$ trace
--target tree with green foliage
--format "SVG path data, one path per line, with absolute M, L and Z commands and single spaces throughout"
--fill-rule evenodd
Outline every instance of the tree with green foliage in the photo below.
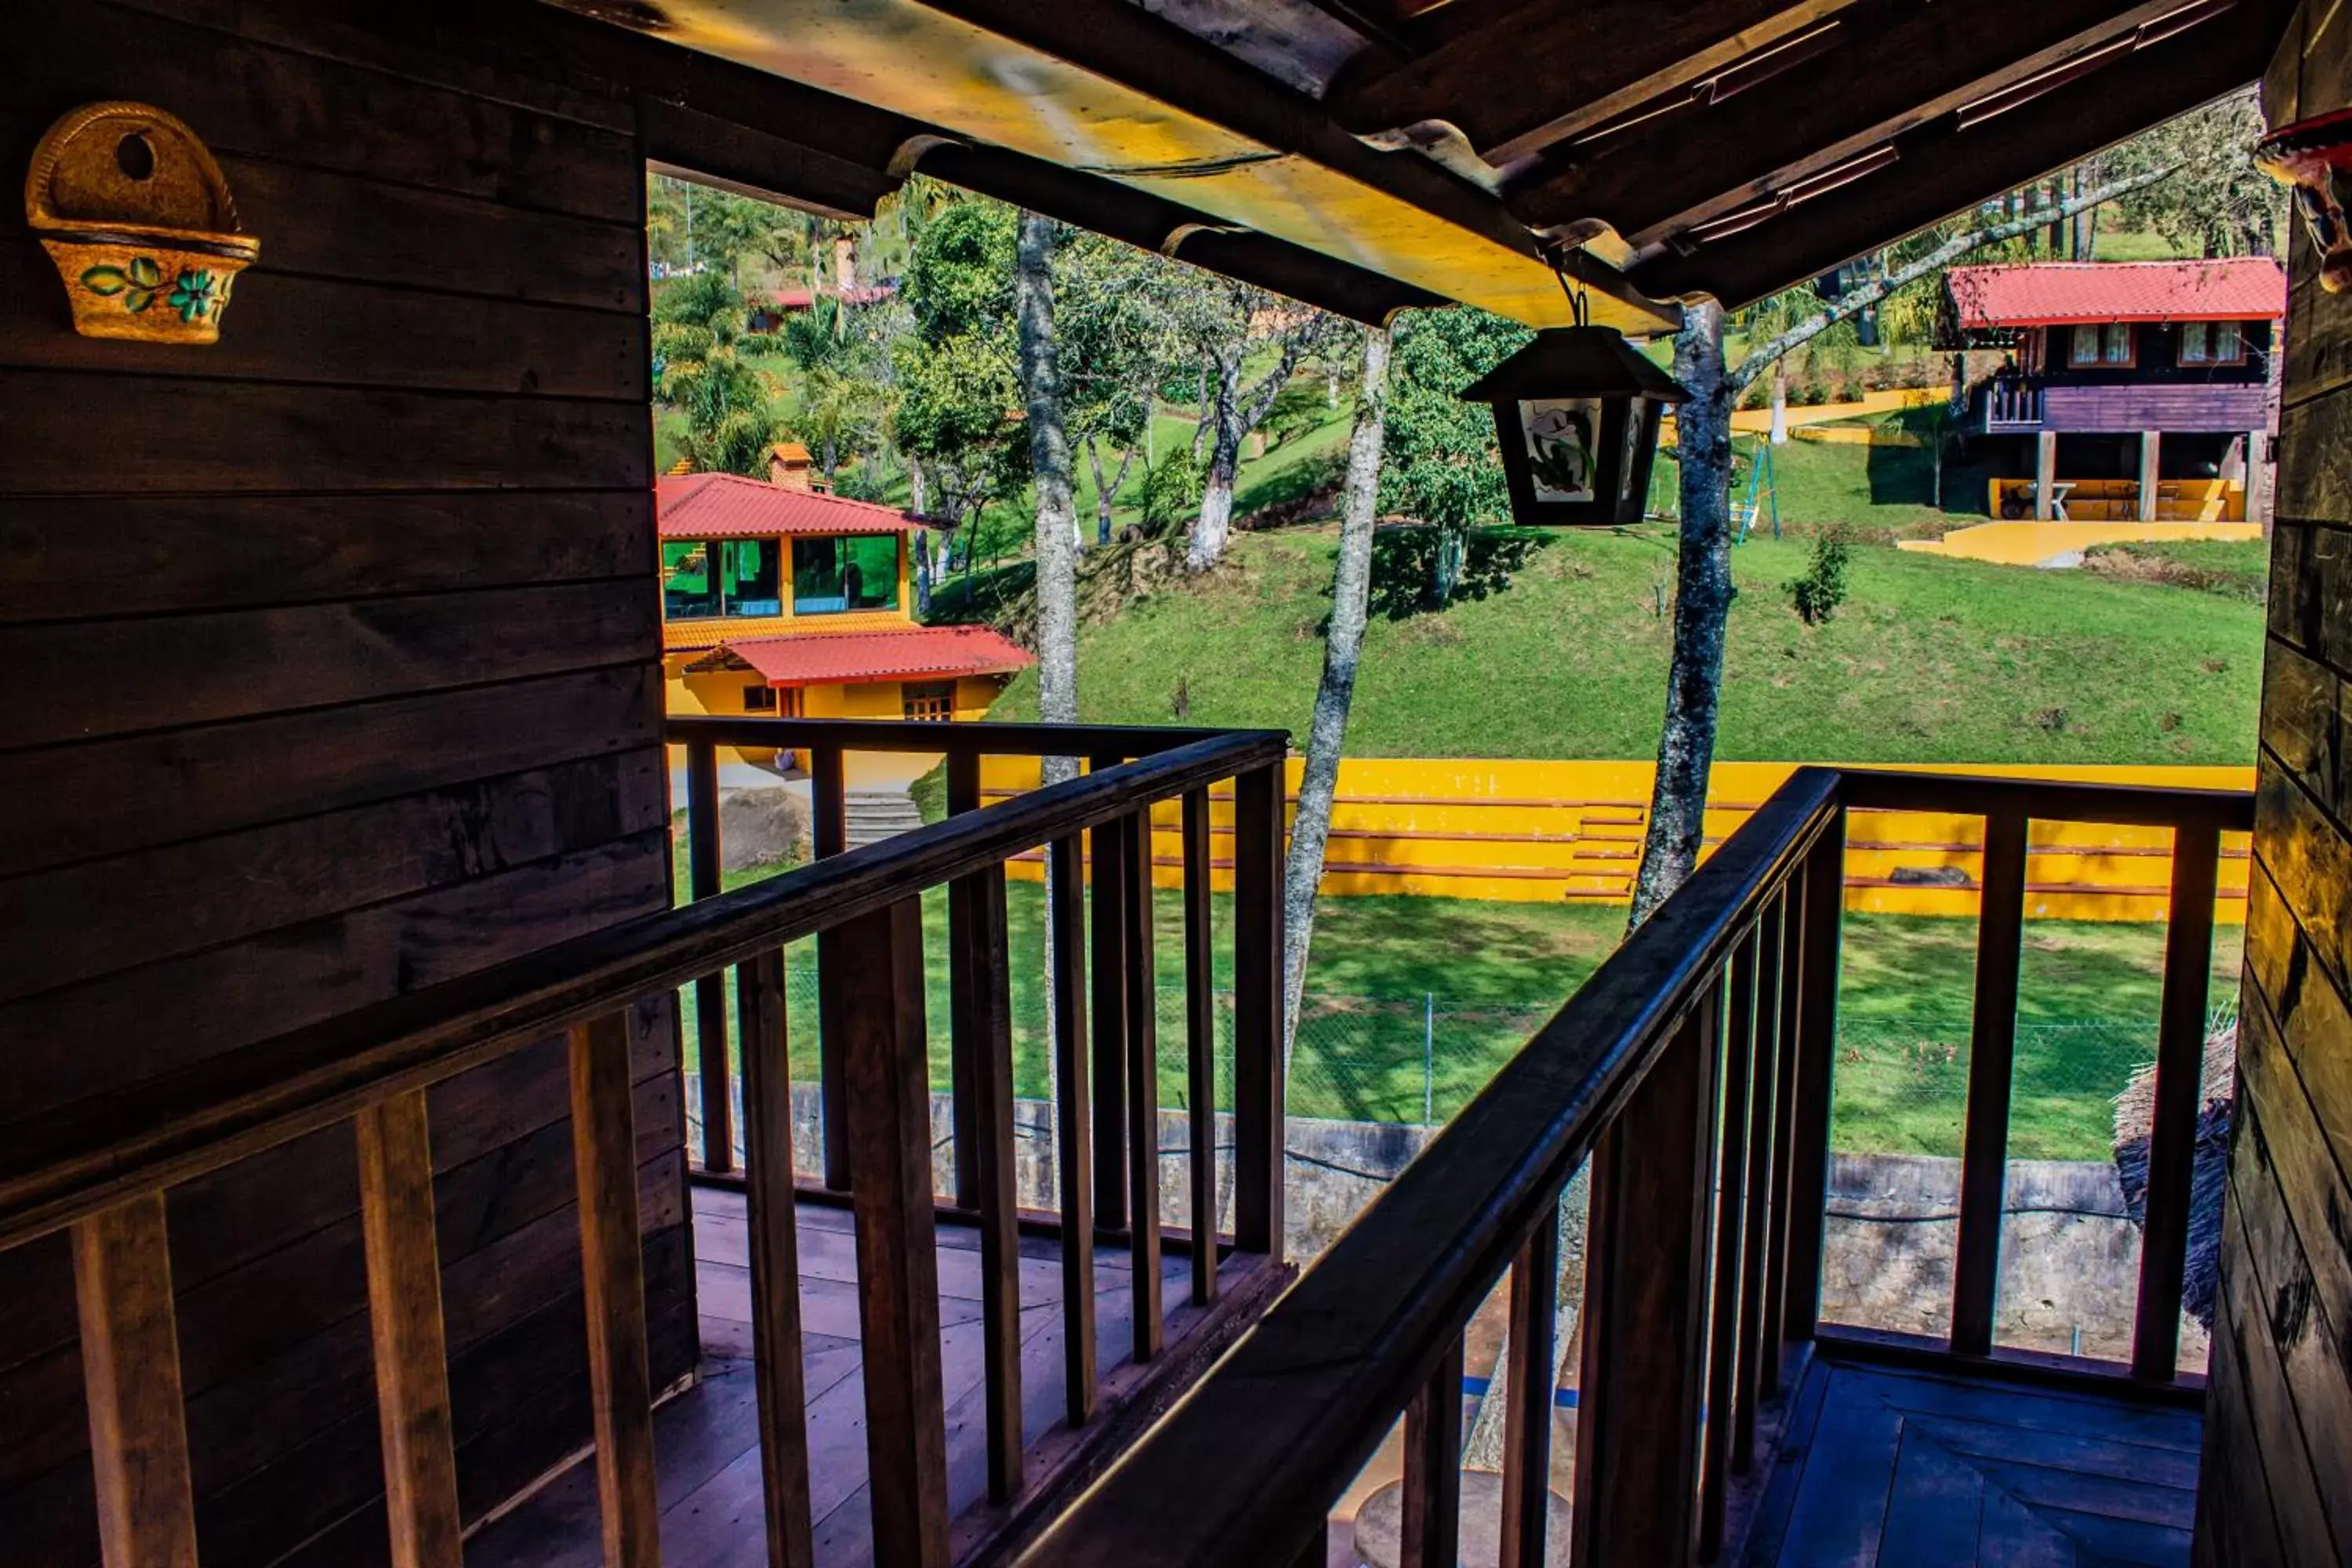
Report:
M 658 374 L 655 395 L 680 410 L 687 423 L 685 444 L 689 458 L 700 469 L 749 475 L 760 472 L 778 429 L 772 386 L 740 356 L 746 321 L 743 298 L 725 276 L 706 271 L 679 280 L 662 289 L 654 305 L 652 342 Z
M 1013 209 L 992 201 L 971 199 L 950 204 L 924 225 L 910 258 L 902 292 L 911 329 L 891 345 L 890 359 L 898 394 L 893 422 L 898 445 L 923 468 L 929 510 L 969 529 L 988 504 L 1017 490 L 1029 476 L 1030 444 L 1020 413 L 1024 400 L 1014 348 L 1013 267 L 1016 219 Z M 918 586 L 926 600 L 932 573 L 928 549 L 921 549 Z
M 1528 328 L 1471 306 L 1411 312 L 1396 331 L 1383 433 L 1379 491 L 1381 510 L 1416 517 L 1438 531 L 1426 596 L 1429 608 L 1443 609 L 1451 600 L 1460 578 L 1469 533 L 1476 523 L 1508 520 L 1510 502 L 1497 452 L 1492 409 L 1484 405 L 1462 402 L 1458 394 L 1531 339 Z
M 891 406 L 891 369 L 874 339 L 849 324 L 858 313 L 836 300 L 825 300 L 787 320 L 780 335 L 784 353 L 797 370 L 795 434 L 814 446 L 819 470 L 831 484 L 844 455 L 864 452 L 880 435 Z
M 1332 349 L 1354 346 L 1351 326 L 1328 314 L 1255 287 L 1197 269 L 1186 268 L 1175 275 L 1183 281 L 1165 300 L 1170 336 L 1203 368 L 1208 395 L 1202 419 L 1206 450 L 1201 508 L 1188 545 L 1187 565 L 1195 572 L 1212 569 L 1222 560 L 1231 531 L 1234 490 L 1244 441 L 1266 418 L 1281 391 L 1301 369 Z M 1250 370 L 1265 366 L 1254 384 L 1248 378 Z

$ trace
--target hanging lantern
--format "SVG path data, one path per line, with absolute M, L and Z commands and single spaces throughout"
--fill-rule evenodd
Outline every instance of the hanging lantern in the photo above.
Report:
M 2305 219 L 2305 229 L 2320 257 L 2319 280 L 2326 292 L 2338 293 L 2352 289 L 2352 222 L 2347 222 L 2347 197 L 2352 197 L 2352 110 L 2338 110 L 2284 127 L 2257 144 L 2252 154 L 2257 166 L 2277 182 L 2293 186 Z
M 1532 526 L 1614 526 L 1637 522 L 1643 514 L 1663 415 L 1667 405 L 1686 401 L 1688 392 L 1608 327 L 1580 325 L 1542 331 L 1531 342 L 1458 395 L 1462 400 L 1488 403 L 1494 407 L 1499 447 L 1517 523 Z

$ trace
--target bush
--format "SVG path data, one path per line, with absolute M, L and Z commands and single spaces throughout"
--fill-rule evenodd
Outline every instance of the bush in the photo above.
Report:
M 1147 537 L 1159 537 L 1197 510 L 1203 487 L 1202 471 L 1187 447 L 1172 443 L 1170 450 L 1148 468 L 1141 489 L 1141 527 Z
M 1791 593 L 1795 609 L 1808 625 L 1818 625 L 1831 619 L 1848 595 L 1847 574 L 1849 548 L 1843 540 L 1827 535 L 1816 540 L 1807 573 L 1785 584 Z

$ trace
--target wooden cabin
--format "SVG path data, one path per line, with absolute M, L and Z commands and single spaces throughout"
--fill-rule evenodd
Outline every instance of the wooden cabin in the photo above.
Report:
M 2011 457 L 2014 476 L 1991 479 L 1989 502 L 1994 517 L 2104 521 L 2246 521 L 2252 498 L 2263 493 L 2278 423 L 2279 332 L 2288 307 L 2286 274 L 2271 257 L 2220 259 L 2006 264 L 1954 268 L 1948 271 L 1940 317 L 1942 347 L 2003 351 L 2001 367 L 1972 389 L 1968 426 L 1972 437 Z
M 649 429 L 646 176 L 657 166 L 854 219 L 918 170 L 1376 324 L 1442 300 L 1657 334 L 1699 294 L 1737 305 L 1783 289 L 2252 80 L 2277 125 L 2352 104 L 2352 40 L 2333 0 L 1602 4 L 661 1 L 16 0 L 0 145 L 28 174 L 27 222 L 0 236 L 0 1560 L 13 1565 L 954 1564 L 1450 1564 L 1468 1534 L 1507 1563 L 2342 1563 L 2351 1538 L 2352 795 L 2342 723 L 2352 666 L 2352 479 L 2340 318 L 2297 219 L 2256 791 L 2181 792 L 1807 768 L 1780 786 L 1318 1257 L 1290 1243 L 1311 1161 L 1284 1113 L 1281 732 L 664 714 L 663 523 Z M 2083 819 L 2168 830 L 2167 961 L 2125 1350 L 2084 1355 L 2021 1341 L 2007 1263 L 2069 1235 L 2006 1212 L 2021 910 L 2041 825 Z M 1936 1311 L 1901 1330 L 1863 1323 L 1826 1285 L 1840 1031 L 1843 856 L 1886 810 L 1976 816 L 1980 921 L 1966 1125 Z M 751 745 L 808 753 L 816 862 L 721 894 L 717 753 Z M 848 851 L 841 804 L 854 757 L 943 752 L 947 819 Z M 1497 1470 L 1463 1473 L 1465 1334 L 1493 1293 L 1510 1333 Z M 2207 985 L 2217 858 L 2252 832 L 2243 981 Z M 1084 758 L 1081 776 L 984 805 L 980 761 L 989 754 Z M 1045 848 L 1051 963 L 1010 918 L 1004 863 Z M 2199 1225 L 2221 1227 L 2210 1359 L 2180 1311 Z M 2240 1047 L 2206 1094 L 2205 1018 L 2237 984 Z M 1051 992 L 1051 1027 L 1013 1018 L 1014 975 Z

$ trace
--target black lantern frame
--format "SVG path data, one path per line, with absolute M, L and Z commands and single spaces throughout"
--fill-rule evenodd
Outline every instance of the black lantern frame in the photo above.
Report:
M 1546 330 L 1458 396 L 1492 405 L 1515 522 L 1528 526 L 1609 527 L 1638 522 L 1643 515 L 1664 409 L 1688 400 L 1687 391 L 1608 327 L 1579 326 Z

